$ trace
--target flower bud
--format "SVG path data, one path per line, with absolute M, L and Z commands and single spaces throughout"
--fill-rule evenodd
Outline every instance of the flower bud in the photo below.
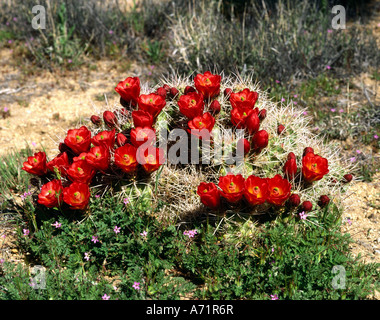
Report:
M 326 207 L 329 203 L 330 202 L 330 198 L 326 195 L 321 195 L 318 202 L 318 205 L 322 208 Z
M 311 211 L 312 209 L 312 203 L 309 201 L 304 201 L 302 204 L 302 210 L 306 212 Z
M 124 146 L 127 142 L 127 138 L 124 134 L 120 133 L 118 133 L 116 137 L 116 143 L 118 147 Z
M 101 120 L 102 121 L 100 117 L 95 115 L 92 115 L 90 119 L 93 124 L 97 125 L 97 126 L 101 124 Z
M 260 130 L 253 136 L 252 140 L 252 144 L 255 150 L 261 150 L 266 147 L 267 147 L 268 143 L 268 139 L 269 137 L 268 132 L 264 130 Z
M 291 151 L 288 155 L 287 160 L 294 159 L 296 160 L 296 157 L 294 153 L 292 152 Z
M 184 94 L 187 95 L 187 94 L 192 92 L 196 92 L 196 89 L 194 87 L 190 86 L 186 86 L 184 90 Z
M 303 156 L 303 157 L 308 153 L 314 153 L 314 149 L 310 147 L 306 147 L 305 149 L 304 147 Z
M 288 204 L 292 207 L 298 207 L 300 204 L 300 196 L 297 194 L 293 194 L 289 197 L 288 202 Z
M 346 183 L 347 183 L 351 182 L 353 178 L 352 174 L 347 174 L 343 176 L 345 184 Z
M 170 96 L 171 98 L 175 98 L 178 94 L 179 92 L 177 88 L 173 87 L 171 88 L 170 89 Z
M 111 128 L 114 127 L 117 123 L 117 119 L 114 113 L 108 110 L 103 113 L 103 119 L 107 126 Z
M 156 91 L 155 93 L 161 96 L 165 99 L 166 99 L 167 93 L 167 92 L 163 87 L 159 87 Z
M 281 124 L 279 126 L 278 124 L 277 131 L 278 135 L 279 135 L 285 130 L 285 126 Z
M 263 110 L 260 110 L 258 115 L 261 122 L 262 121 L 266 118 L 267 113 L 266 109 L 261 109 Z
M 231 88 L 226 88 L 224 91 L 224 96 L 228 98 L 228 100 L 230 96 L 233 91 Z
M 220 101 L 215 100 L 210 104 L 209 108 L 211 113 L 214 115 L 218 114 L 221 110 L 221 106 L 219 102 Z

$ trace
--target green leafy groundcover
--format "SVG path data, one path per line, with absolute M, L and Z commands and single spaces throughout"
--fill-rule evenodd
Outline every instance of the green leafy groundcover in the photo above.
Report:
M 376 287 L 379 273 L 377 264 L 363 264 L 349 254 L 350 235 L 338 232 L 341 221 L 337 218 L 337 208 L 332 204 L 319 213 L 323 222 L 323 227 L 312 224 L 301 223 L 296 216 L 278 216 L 273 220 L 269 219 L 258 224 L 252 218 L 235 224 L 227 216 L 195 221 L 177 226 L 160 221 L 155 215 L 161 208 L 138 207 L 123 203 L 108 195 L 101 197 L 91 197 L 91 216 L 78 216 L 73 213 L 58 213 L 52 217 L 51 212 L 38 211 L 38 231 L 26 237 L 21 227 L 19 231 L 19 245 L 28 258 L 30 266 L 40 265 L 44 267 L 44 286 L 35 286 L 35 277 L 30 268 L 5 261 L 0 265 L 0 300 L 27 299 L 82 300 L 98 299 L 120 300 L 135 299 L 289 299 L 366 299 Z M 335 265 L 345 271 L 344 282 L 335 280 L 340 274 L 332 272 Z M 334 289 L 334 280 L 338 287 Z

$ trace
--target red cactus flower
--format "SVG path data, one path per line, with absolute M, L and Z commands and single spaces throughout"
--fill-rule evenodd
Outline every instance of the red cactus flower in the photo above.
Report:
M 219 191 L 214 183 L 209 183 L 201 182 L 197 189 L 197 193 L 200 197 L 201 202 L 207 207 L 214 210 L 219 208 L 220 206 L 220 195 Z
M 178 104 L 180 112 L 186 117 L 190 119 L 192 119 L 203 114 L 204 106 L 204 102 L 202 94 L 195 92 L 188 93 L 190 94 L 180 96 L 179 101 L 178 99 Z
M 122 133 L 118 133 L 116 136 L 116 143 L 118 147 L 120 147 L 126 144 L 128 140 L 127 137 L 123 134 Z
M 250 175 L 245 181 L 245 187 L 244 196 L 250 205 L 256 205 L 264 203 L 267 199 L 269 195 L 267 180 L 253 175 Z
M 296 159 L 291 158 L 286 161 L 283 167 L 283 171 L 286 178 L 287 177 L 289 179 L 293 179 L 297 172 L 297 166 Z
M 253 112 L 254 111 L 250 108 L 246 107 L 238 107 L 231 110 L 231 121 L 234 126 L 239 129 L 242 129 L 246 127 L 246 120 Z
M 215 97 L 219 95 L 220 92 L 220 88 L 221 76 L 216 74 L 215 75 L 210 72 L 211 71 L 207 71 L 203 74 L 197 74 L 194 79 L 195 89 L 196 87 L 197 91 L 203 95 L 205 99 L 210 99 Z
M 271 178 L 267 179 L 269 194 L 267 201 L 269 203 L 280 206 L 284 204 L 286 200 L 290 197 L 291 187 L 291 185 L 287 179 L 284 179 L 278 174 Z
M 70 186 L 63 189 L 63 201 L 69 205 L 71 209 L 76 210 L 84 210 L 88 205 L 90 197 L 90 191 L 89 186 L 85 183 L 77 182 L 73 182 Z
M 84 152 L 82 153 L 78 156 L 73 158 L 73 162 L 75 162 L 81 160 L 86 160 L 86 158 L 87 152 Z
M 70 166 L 67 171 L 67 175 L 70 180 L 74 182 L 79 182 L 89 184 L 94 176 L 96 172 L 96 171 L 93 166 L 92 166 L 84 160 L 77 160 L 79 161 L 74 161 Z
M 109 149 L 109 150 L 113 150 L 115 145 L 115 134 L 116 130 L 114 129 L 110 131 L 104 131 L 100 132 L 91 139 L 91 142 L 96 146 L 102 145 Z
M 136 110 L 138 111 L 132 111 L 132 115 L 133 121 L 135 127 L 152 127 L 154 120 L 153 116 L 148 112 L 146 111 L 140 110 Z
M 65 145 L 69 147 L 74 153 L 79 154 L 83 152 L 87 152 L 89 150 L 91 142 L 91 134 L 90 130 L 88 130 L 86 126 L 83 126 L 78 129 L 72 129 L 68 130 L 66 138 L 64 140 Z
M 156 140 L 156 130 L 150 127 L 146 127 L 142 128 L 143 127 L 136 127 L 138 128 L 133 128 L 130 133 L 130 139 L 132 144 L 136 147 L 138 147 L 145 143 L 145 142 L 150 141 L 150 144 L 153 144 Z
M 34 174 L 40 176 L 46 174 L 47 170 L 46 156 L 45 152 L 37 152 L 32 156 L 28 157 L 27 161 L 23 163 L 23 165 L 22 170 L 23 170 L 31 174 Z
M 123 146 L 118 148 L 115 150 L 114 157 L 115 165 L 122 169 L 125 173 L 132 173 L 136 171 L 137 169 L 138 164 L 136 154 L 137 148 L 127 143 Z
M 234 93 L 233 91 L 230 95 L 229 101 L 230 101 L 232 108 L 239 108 L 243 107 L 253 109 L 254 106 L 258 98 L 258 93 L 250 90 L 246 87 L 244 90 Z
M 305 212 L 311 211 L 313 206 L 311 202 L 309 201 L 304 201 L 301 206 L 303 211 L 307 211 Z
M 90 150 L 86 155 L 86 162 L 96 169 L 103 171 L 107 170 L 109 166 L 110 162 L 110 153 L 108 148 L 102 145 L 98 146 L 95 146 L 92 148 Z
M 245 180 L 241 174 L 234 175 L 229 173 L 225 176 L 219 177 L 219 181 L 218 186 L 222 189 L 220 192 L 221 196 L 225 198 L 231 203 L 236 203 L 242 199 L 244 192 L 244 186 Z
M 219 114 L 221 110 L 221 106 L 218 100 L 213 100 L 215 101 L 212 101 L 209 107 L 209 111 L 214 115 Z
M 254 134 L 259 131 L 260 125 L 260 121 L 258 115 L 256 107 L 246 119 L 246 127 L 248 130 L 249 134 L 253 135 Z
M 139 110 L 141 110 L 149 112 L 152 116 L 155 119 L 166 105 L 166 100 L 161 96 L 157 94 L 153 93 L 149 94 L 143 94 L 139 97 L 138 102 Z
M 70 165 L 69 162 L 68 156 L 66 152 L 63 152 L 58 155 L 53 159 L 47 163 L 47 169 L 53 172 L 54 172 L 57 170 L 62 176 L 66 176 L 66 172 Z
M 59 207 L 62 204 L 63 200 L 63 189 L 62 185 L 61 180 L 59 180 L 55 179 L 43 185 L 39 194 L 37 202 L 40 204 L 44 205 L 49 208 L 55 207 Z
M 289 206 L 292 207 L 298 207 L 300 204 L 300 196 L 297 194 L 293 194 L 289 197 L 288 202 Z
M 269 135 L 267 131 L 265 130 L 260 130 L 256 133 L 255 133 L 252 139 L 252 143 L 251 145 L 253 146 L 254 150 L 259 151 L 267 147 L 269 140 Z
M 137 156 L 138 164 L 139 162 L 147 173 L 151 173 L 157 170 L 165 161 L 165 156 L 164 149 L 160 148 L 151 147 L 147 148 L 139 148 L 137 151 Z
M 215 119 L 208 111 L 201 116 L 198 116 L 189 121 L 188 124 L 189 130 L 187 131 L 196 136 L 197 136 L 202 139 L 202 130 L 204 129 L 208 131 L 209 132 L 211 132 L 214 126 L 215 122 Z
M 138 98 L 140 94 L 140 79 L 137 77 L 128 77 L 123 81 L 119 82 L 115 89 L 116 91 L 121 97 L 125 102 L 129 103 L 131 102 L 134 106 L 137 102 Z
M 303 177 L 305 181 L 310 182 L 317 181 L 323 178 L 323 176 L 329 173 L 328 165 L 328 161 L 327 159 L 315 154 L 311 152 L 308 152 L 302 159 L 302 171 Z

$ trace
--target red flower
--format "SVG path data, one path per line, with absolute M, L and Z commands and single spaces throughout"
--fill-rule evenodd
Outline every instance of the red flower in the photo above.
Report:
M 200 197 L 201 202 L 207 207 L 211 209 L 216 209 L 220 207 L 220 195 L 219 191 L 214 183 L 209 183 L 201 182 L 197 189 L 197 193 Z
M 178 104 L 180 112 L 185 116 L 190 119 L 192 119 L 203 114 L 204 106 L 203 95 L 196 92 L 192 92 L 186 95 L 182 95 L 179 99 Z
M 289 160 L 290 159 L 295 159 L 296 161 L 296 157 L 294 153 L 292 152 L 291 151 L 288 155 L 287 159 Z
M 130 139 L 132 144 L 136 147 L 138 147 L 145 143 L 145 142 L 150 141 L 150 144 L 153 144 L 156 140 L 156 134 L 155 129 L 154 129 L 150 127 L 146 127 L 142 128 L 143 127 L 136 127 L 138 128 L 133 128 L 130 133 Z
M 231 92 L 229 100 L 233 108 L 242 107 L 253 109 L 254 106 L 258 98 L 258 93 L 250 90 L 246 87 L 245 89 L 237 93 Z
M 196 89 L 194 87 L 190 86 L 186 86 L 184 90 L 184 94 L 186 95 L 192 92 L 196 92 Z
M 269 136 L 267 131 L 263 130 L 260 130 L 253 136 L 252 141 L 253 148 L 258 151 L 262 150 L 263 148 L 267 147 L 268 143 Z
M 132 115 L 133 121 L 135 127 L 152 127 L 153 123 L 154 120 L 152 115 L 149 112 L 141 110 L 136 110 L 138 111 L 132 111 Z
M 88 185 L 84 183 L 78 182 L 74 182 L 68 187 L 63 189 L 63 198 L 64 202 L 70 205 L 71 209 L 73 209 L 82 210 L 86 208 L 89 202 L 90 194 L 90 190 Z
M 102 145 L 109 149 L 109 150 L 113 150 L 114 149 L 115 141 L 115 129 L 114 129 L 110 131 L 103 131 L 94 136 L 91 140 L 92 144 L 96 146 Z
M 296 159 L 291 158 L 286 161 L 283 168 L 284 175 L 289 179 L 293 179 L 297 172 L 297 166 Z
M 157 117 L 164 107 L 165 107 L 166 103 L 165 99 L 161 96 L 157 94 L 153 93 L 146 95 L 143 94 L 139 97 L 138 102 L 139 110 L 147 111 L 147 112 L 151 114 L 154 119 Z
M 214 100 L 214 102 L 213 100 L 209 107 L 210 112 L 214 115 L 219 114 L 221 110 L 221 106 L 218 100 Z
M 244 186 L 245 180 L 241 174 L 234 175 L 229 173 L 225 176 L 219 177 L 219 187 L 223 190 L 219 192 L 222 196 L 227 199 L 230 203 L 235 203 L 241 200 L 243 196 L 244 192 Z
M 257 109 L 256 107 L 246 119 L 246 127 L 251 135 L 255 134 L 259 129 L 260 127 L 260 120 L 258 116 Z
M 66 174 L 66 172 L 70 165 L 69 162 L 68 156 L 66 152 L 62 152 L 64 153 L 61 153 L 53 159 L 47 163 L 47 169 L 53 172 L 54 172 L 57 170 L 60 174 L 61 175 L 65 176 Z
M 232 92 L 233 94 L 233 90 L 230 88 L 226 88 L 224 91 L 224 96 L 227 97 L 228 101 L 229 99 L 229 98 L 231 94 Z
M 170 91 L 169 94 L 170 92 L 170 97 L 173 99 L 174 98 L 179 94 L 179 90 L 177 88 L 173 87 L 169 89 L 171 90 Z
M 290 196 L 291 189 L 291 185 L 287 179 L 284 179 L 278 174 L 273 177 L 274 178 L 267 179 L 269 194 L 267 201 L 269 203 L 280 206 L 284 204 L 284 203 Z
M 198 116 L 194 118 L 188 122 L 189 132 L 201 138 L 202 130 L 204 129 L 208 131 L 210 133 L 213 128 L 215 123 L 215 119 L 208 111 L 201 116 Z
M 328 161 L 327 159 L 315 154 L 311 152 L 308 152 L 302 159 L 302 173 L 305 180 L 305 181 L 310 182 L 317 181 L 323 178 L 324 174 L 325 175 L 329 172 L 328 165 Z
M 122 169 L 125 173 L 131 173 L 136 171 L 137 169 L 138 162 L 137 161 L 136 152 L 137 148 L 129 144 L 125 144 L 124 146 L 120 147 L 115 150 L 114 159 L 116 166 L 117 166 Z
M 34 174 L 39 176 L 44 175 L 47 171 L 46 155 L 45 152 L 39 152 L 34 154 L 34 156 L 32 156 L 28 157 L 27 161 L 23 163 L 23 165 L 22 169 L 27 172 L 31 174 Z
M 236 108 L 232 109 L 231 114 L 231 121 L 234 126 L 239 129 L 242 129 L 246 127 L 246 121 L 253 111 L 251 108 L 242 107 L 240 108 Z
M 82 153 L 78 156 L 73 158 L 73 162 L 75 162 L 81 160 L 86 160 L 86 158 L 87 152 L 83 152 L 85 153 Z
M 165 156 L 164 149 L 160 148 L 151 147 L 147 148 L 139 148 L 137 151 L 137 157 L 138 163 L 140 163 L 145 171 L 148 173 L 150 173 L 157 170 L 165 161 Z
M 56 207 L 60 206 L 63 200 L 63 189 L 62 184 L 60 180 L 55 179 L 43 185 L 39 194 L 37 202 L 40 204 L 44 205 L 49 208 Z
M 87 152 L 89 150 L 91 142 L 91 133 L 87 128 L 86 126 L 83 126 L 78 129 L 72 129 L 68 130 L 66 138 L 64 140 L 65 145 L 69 147 L 74 153 L 79 154 L 83 152 Z
M 116 88 L 115 87 L 116 92 L 120 95 L 123 100 L 127 102 L 131 102 L 135 105 L 137 101 L 140 94 L 140 81 L 138 77 L 128 77 L 123 81 L 119 82 Z
M 108 111 L 104 111 L 103 115 L 103 119 L 106 125 L 110 128 L 112 128 L 116 126 L 118 121 L 117 120 L 115 113 L 112 112 L 107 110 Z
M 92 148 L 90 150 L 86 155 L 86 162 L 96 169 L 103 171 L 107 170 L 109 166 L 110 162 L 110 153 L 108 148 L 102 145 L 98 146 L 95 146 Z
M 79 160 L 72 163 L 67 171 L 68 178 L 72 181 L 76 182 L 75 181 L 84 183 L 89 184 L 91 181 L 96 172 L 93 166 L 92 166 L 84 160 Z
M 245 180 L 245 188 L 244 195 L 249 204 L 254 205 L 256 205 L 264 203 L 267 199 L 269 194 L 268 189 L 267 179 L 265 179 L 252 175 Z
M 203 74 L 197 74 L 194 79 L 194 82 L 195 86 L 199 93 L 203 95 L 205 99 L 210 99 L 215 97 L 219 95 L 220 91 L 220 87 L 221 77 L 220 75 L 214 75 L 209 71 L 207 71 Z
M 123 134 L 122 133 L 118 133 L 116 136 L 116 143 L 118 147 L 120 147 L 126 144 L 128 140 L 127 137 Z

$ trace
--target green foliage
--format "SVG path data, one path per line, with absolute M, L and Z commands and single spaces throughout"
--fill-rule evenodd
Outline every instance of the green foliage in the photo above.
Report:
M 0 299 L 52 299 L 59 300 L 82 299 L 101 299 L 105 293 L 112 299 L 179 299 L 183 297 L 210 299 L 269 299 L 275 294 L 281 299 L 364 299 L 373 291 L 379 272 L 375 264 L 363 264 L 349 254 L 350 235 L 339 233 L 339 213 L 334 205 L 316 214 L 320 216 L 321 225 L 306 221 L 301 221 L 296 215 L 280 216 L 273 220 L 259 223 L 252 218 L 243 223 L 230 223 L 228 219 L 200 223 L 196 221 L 187 225 L 186 230 L 192 228 L 198 230 L 194 238 L 184 234 L 184 229 L 157 220 L 154 214 L 155 210 L 134 210 L 130 205 L 125 205 L 112 196 L 106 195 L 101 198 L 94 198 L 91 203 L 89 215 L 84 216 L 77 212 L 60 212 L 52 209 L 42 213 L 37 207 L 38 229 L 26 236 L 19 232 L 19 245 L 28 255 L 29 265 L 41 265 L 45 267 L 46 288 L 34 289 L 30 286 L 33 276 L 27 268 L 6 261 L 0 266 Z M 346 270 L 345 288 L 335 290 L 332 285 L 335 274 L 331 270 L 338 265 Z M 133 288 L 135 281 L 139 283 L 140 291 Z M 120 233 L 115 233 L 114 226 L 120 227 Z M 56 229 L 55 221 L 62 224 Z M 93 236 L 97 237 L 97 242 L 92 242 Z

